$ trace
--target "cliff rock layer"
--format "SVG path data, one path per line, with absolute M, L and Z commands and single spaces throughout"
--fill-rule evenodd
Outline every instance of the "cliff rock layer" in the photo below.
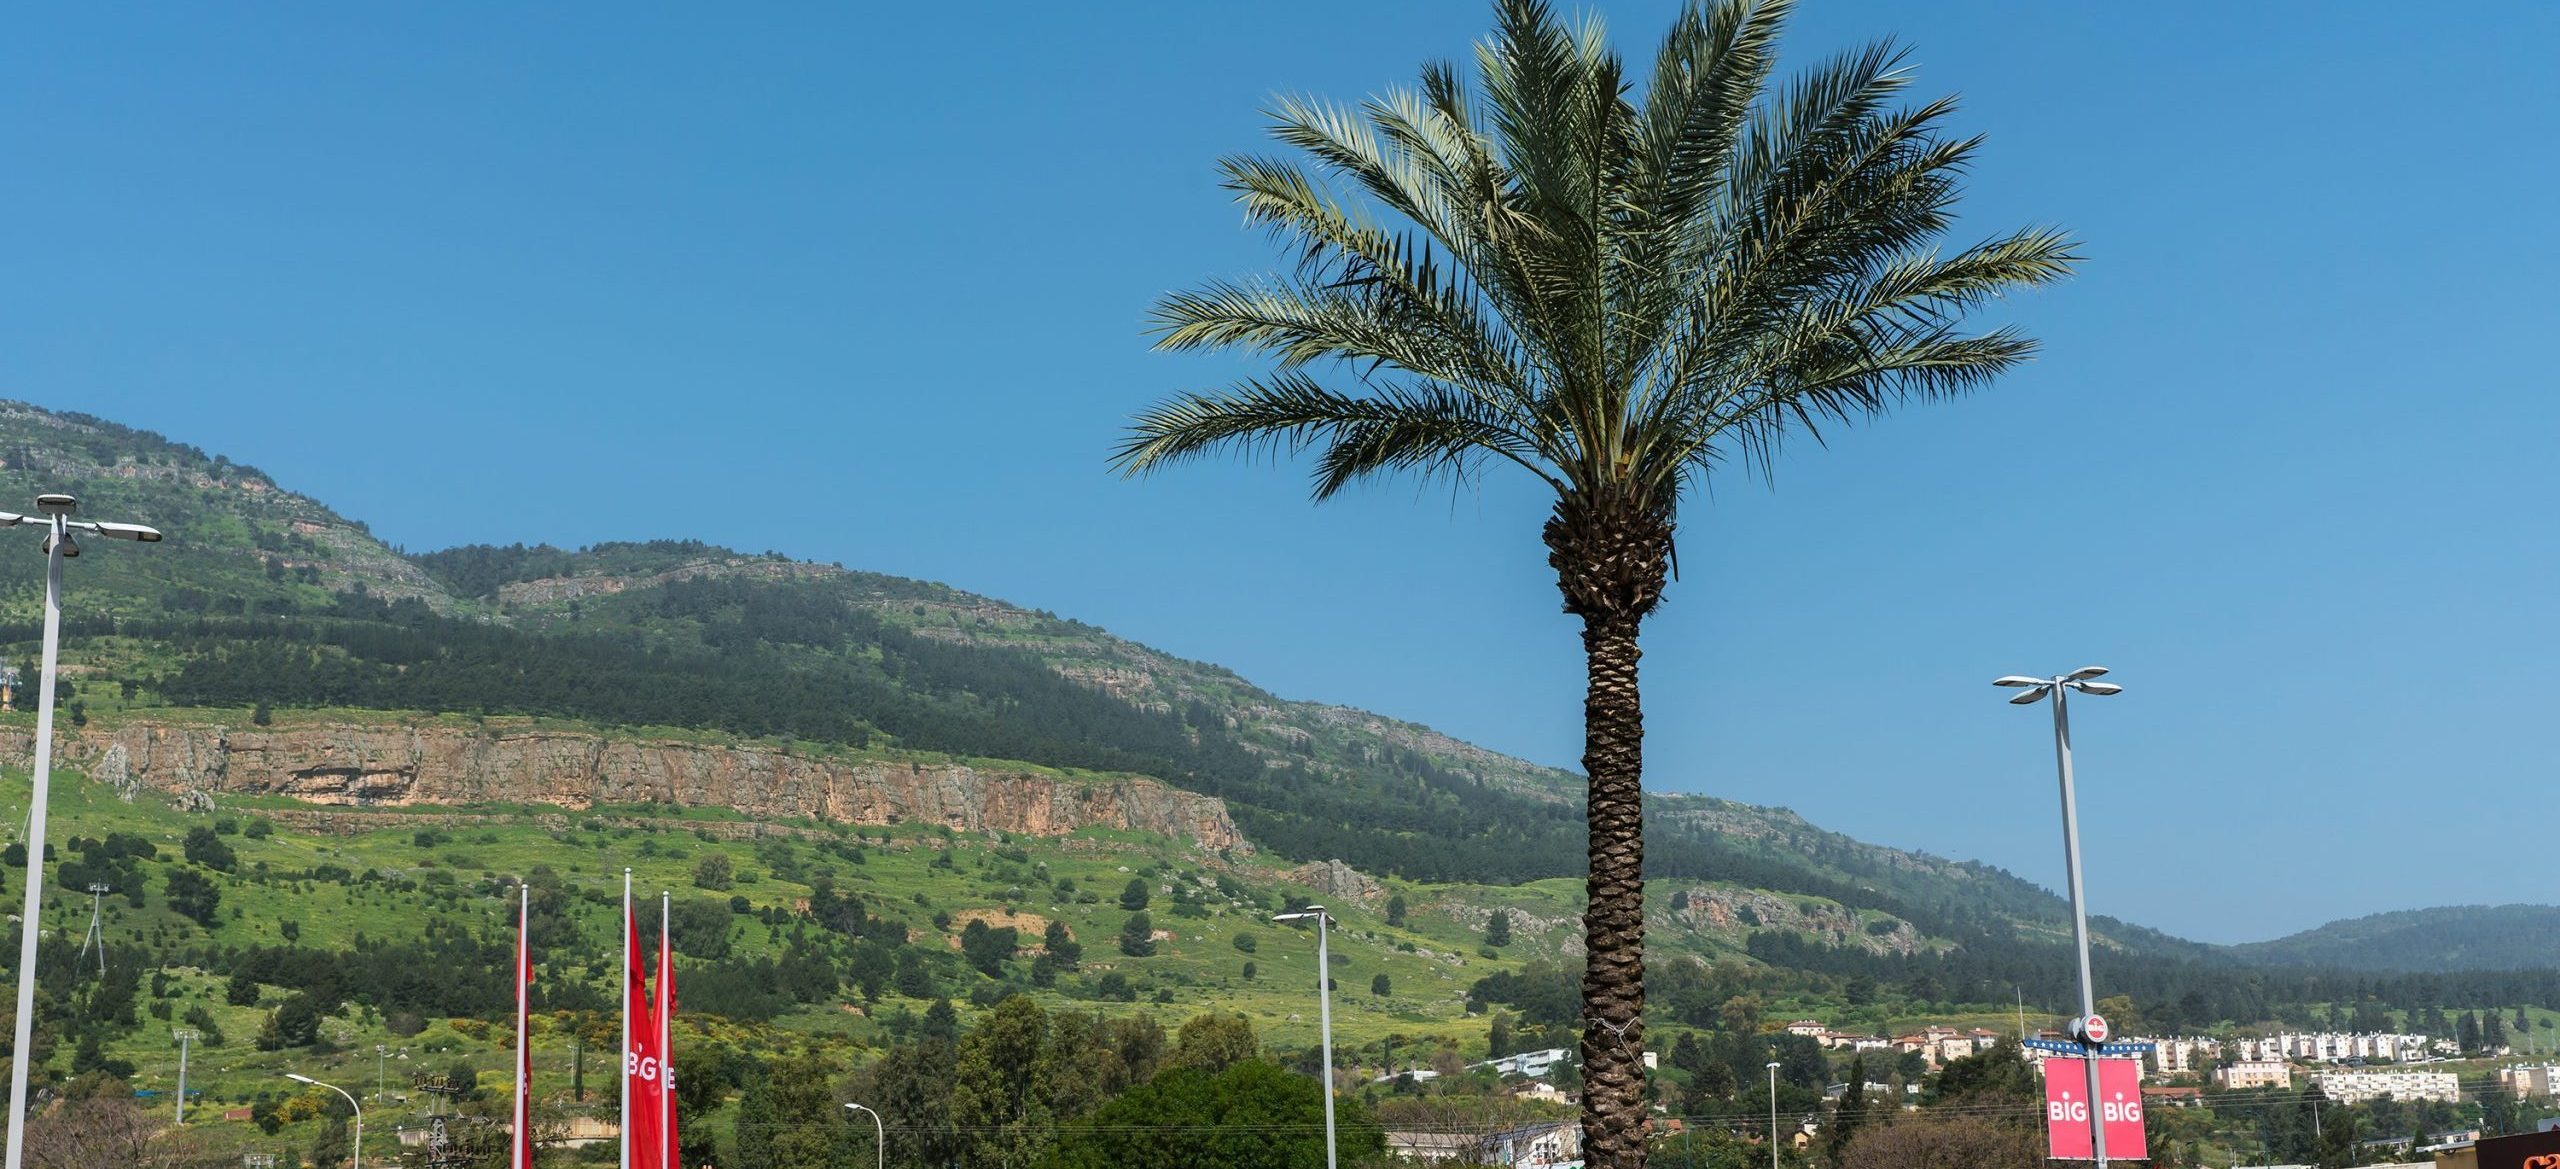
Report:
M 480 729 L 434 724 L 334 724 L 268 728 L 143 722 L 58 731 L 57 758 L 130 796 L 144 789 L 168 792 L 189 806 L 203 807 L 226 795 L 280 795 L 320 805 L 395 807 L 512 803 L 575 808 L 660 801 L 687 806 L 726 807 L 758 820 L 799 818 L 872 825 L 923 822 L 966 831 L 1058 836 L 1093 826 L 1160 833 L 1212 850 L 1244 843 L 1222 801 L 1141 778 L 1074 778 L 957 764 L 811 757 L 760 744 L 725 745 L 541 729 Z M 0 730 L 0 758 L 25 759 L 33 753 L 30 733 Z

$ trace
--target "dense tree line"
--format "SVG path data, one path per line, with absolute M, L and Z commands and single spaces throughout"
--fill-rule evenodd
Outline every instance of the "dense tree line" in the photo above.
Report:
M 166 642 L 182 662 L 157 688 L 172 703 L 214 706 L 320 706 L 556 716 L 619 724 L 694 727 L 862 746 L 883 733 L 908 748 L 1084 769 L 1148 774 L 1228 800 L 1244 830 L 1264 847 L 1297 859 L 1334 859 L 1419 880 L 1520 881 L 1580 872 L 1585 847 L 1578 805 L 1510 793 L 1401 749 L 1351 763 L 1270 757 L 1205 710 L 1147 710 L 1063 676 L 1028 651 L 927 638 L 891 625 L 858 604 L 863 585 L 711 578 L 686 580 L 599 602 L 583 621 L 544 632 L 438 616 L 421 603 L 338 594 L 324 610 L 269 616 L 126 619 L 96 630 Z M 1726 881 L 1829 897 L 1866 908 L 1905 909 L 1865 885 L 1822 875 L 1811 862 L 1672 825 L 1651 851 L 1661 875 Z M 469 584 L 547 567 L 494 560 L 491 566 L 451 569 Z
M 2297 968 L 2243 968 L 2228 959 L 2204 960 L 2105 948 L 2093 955 L 2096 978 L 2104 993 L 2127 995 L 2142 1005 L 2155 1030 L 2202 1029 L 2222 1021 L 2251 1022 L 2278 1018 L 2282 1006 L 2308 1002 L 2368 1003 L 2410 1011 L 2445 1005 L 2486 1010 L 2521 1003 L 2560 1009 L 2560 969 L 2393 974 Z M 2049 1010 L 2066 1011 L 2076 996 L 2076 967 L 2067 948 L 2020 938 L 2012 931 L 1973 931 L 1957 934 L 1958 948 L 1904 955 L 1827 945 L 1798 935 L 1762 930 L 1745 943 L 1752 956 L 1775 966 L 1844 978 L 1862 977 L 1899 986 L 1918 1000 L 1950 1003 L 1997 1003 L 2017 994 Z

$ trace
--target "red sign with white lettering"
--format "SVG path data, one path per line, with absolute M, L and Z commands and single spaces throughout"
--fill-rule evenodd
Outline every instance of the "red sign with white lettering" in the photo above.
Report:
M 2043 1061 L 2050 1158 L 2093 1160 L 2086 1068 L 2080 1059 L 2056 1057 Z M 2139 1087 L 2138 1060 L 2104 1057 L 2098 1061 L 2100 1076 L 2099 1113 L 2104 1126 L 2109 1160 L 2140 1160 L 2148 1157 Z

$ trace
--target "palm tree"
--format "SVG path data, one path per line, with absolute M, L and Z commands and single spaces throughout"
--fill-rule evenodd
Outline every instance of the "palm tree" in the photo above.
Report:
M 1112 461 L 1133 476 L 1218 450 L 1313 452 L 1315 498 L 1397 470 L 1469 482 L 1488 464 L 1514 464 L 1555 492 L 1542 535 L 1568 612 L 1583 622 L 1589 860 L 1582 1052 L 1585 1150 L 1597 1169 L 1628 1169 L 1644 1163 L 1640 626 L 1664 594 L 1682 497 L 1721 468 L 1766 473 L 1782 439 L 1979 387 L 2032 354 L 2033 341 L 2007 328 L 1968 334 L 1962 320 L 1987 298 L 2064 277 L 2076 256 L 2061 232 L 2026 229 L 1945 254 L 1938 248 L 1978 139 L 1945 134 L 1951 99 L 1901 106 L 1903 50 L 1884 42 L 1835 58 L 1782 88 L 1770 82 L 1786 0 L 1697 0 L 1675 20 L 1645 80 L 1633 82 L 1594 19 L 1569 24 L 1541 0 L 1498 0 L 1498 29 L 1478 50 L 1472 91 L 1450 64 L 1427 65 L 1418 84 L 1349 109 L 1305 98 L 1276 101 L 1274 137 L 1303 158 L 1232 156 L 1219 165 L 1251 222 L 1275 232 L 1296 262 L 1288 274 L 1168 295 L 1153 314 L 1160 348 L 1261 350 L 1273 369 L 1216 392 L 1182 394 L 1138 414 Z

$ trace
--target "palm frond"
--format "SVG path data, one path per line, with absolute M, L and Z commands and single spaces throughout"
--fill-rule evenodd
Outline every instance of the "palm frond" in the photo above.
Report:
M 1373 385 L 1365 395 L 1331 390 L 1303 373 L 1283 373 L 1268 379 L 1245 379 L 1223 393 L 1181 395 L 1138 414 L 1111 462 L 1126 474 L 1142 474 L 1224 448 L 1264 454 L 1298 454 L 1321 448 L 1316 485 L 1317 498 L 1326 498 L 1363 476 L 1391 468 L 1463 474 L 1475 459 L 1499 456 L 1556 484 L 1557 480 L 1541 463 L 1545 454 L 1534 437 L 1517 432 L 1471 397 L 1430 386 Z

